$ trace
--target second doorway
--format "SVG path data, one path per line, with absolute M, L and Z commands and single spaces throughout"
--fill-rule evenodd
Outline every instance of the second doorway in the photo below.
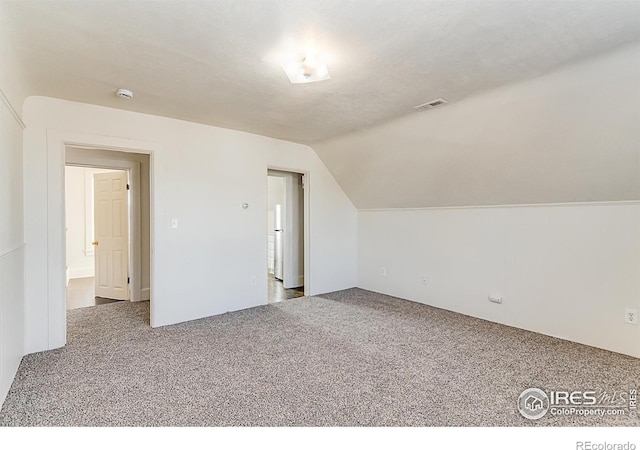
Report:
M 304 192 L 305 176 L 300 173 L 273 170 L 269 170 L 267 178 L 268 205 L 267 212 L 268 260 L 268 302 L 272 303 L 304 296 L 305 251 L 304 246 Z

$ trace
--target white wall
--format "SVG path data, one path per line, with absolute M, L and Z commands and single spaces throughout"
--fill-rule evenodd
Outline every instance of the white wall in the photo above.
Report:
M 95 276 L 93 246 L 92 248 L 93 223 L 91 206 L 93 193 L 92 188 L 93 175 L 97 173 L 111 172 L 112 170 L 67 166 L 65 170 L 65 198 L 66 220 L 66 261 L 70 279 Z
M 358 286 L 479 317 L 640 357 L 640 327 L 623 323 L 624 308 L 640 308 L 640 206 L 636 203 L 620 205 L 611 202 L 640 201 L 640 45 L 635 44 L 561 69 L 538 78 L 498 88 L 466 99 L 313 146 L 358 208 Z M 505 303 L 499 306 L 486 301 L 490 292 L 504 295 Z M 473 205 L 529 205 L 542 206 L 466 208 Z M 413 209 L 409 208 L 460 206 L 450 209 Z M 568 203 L 563 206 L 543 206 L 552 203 Z M 426 275 L 427 286 L 422 285 L 421 276 Z M 388 276 L 380 276 L 383 266 Z
M 4 95 L 0 92 L 0 173 L 0 407 L 3 402 L 10 387 L 24 352 L 24 247 L 23 226 L 22 127 L 19 117 Z
M 385 211 L 360 211 L 358 219 L 359 239 L 358 271 L 360 287 L 493 321 L 634 356 L 640 358 L 640 327 L 624 323 L 624 308 L 640 309 L 640 202 L 616 204 L 587 204 L 509 207 L 431 209 Z M 504 303 L 500 305 L 488 302 L 489 294 L 503 296 Z M 387 276 L 381 276 L 381 268 L 386 268 Z M 422 276 L 426 276 L 427 284 L 422 285 Z
M 30 180 L 25 192 L 25 237 L 32 250 L 27 257 L 28 290 L 26 302 L 27 350 L 31 352 L 62 346 L 65 341 L 63 292 L 64 280 L 63 246 L 57 240 L 63 234 L 61 203 L 62 169 L 64 165 L 63 142 L 79 146 L 101 146 L 128 151 L 151 152 L 151 177 L 152 285 L 151 324 L 159 326 L 250 307 L 267 303 L 267 242 L 264 235 L 267 218 L 267 167 L 309 172 L 311 277 L 307 282 L 311 295 L 351 287 L 356 284 L 356 210 L 310 147 L 245 133 L 171 119 L 42 97 L 30 97 L 24 103 L 25 133 L 25 177 Z M 170 228 L 172 218 L 178 219 L 179 229 Z M 242 202 L 250 203 L 248 209 L 241 209 Z

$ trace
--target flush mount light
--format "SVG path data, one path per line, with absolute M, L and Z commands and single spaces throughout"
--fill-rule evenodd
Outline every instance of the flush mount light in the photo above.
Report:
M 126 99 L 132 99 L 134 95 L 132 91 L 125 89 L 121 88 L 116 90 L 116 95 L 121 98 Z
M 310 52 L 305 54 L 301 54 L 294 58 L 294 60 L 282 64 L 283 69 L 287 75 L 291 83 L 297 84 L 315 82 L 330 79 L 327 64 L 315 53 Z

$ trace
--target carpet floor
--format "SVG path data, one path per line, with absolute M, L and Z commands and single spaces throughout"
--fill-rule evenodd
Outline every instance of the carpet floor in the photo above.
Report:
M 547 416 L 535 421 L 520 416 L 515 403 L 525 388 L 538 387 L 547 390 L 595 390 L 612 393 L 640 387 L 640 360 L 359 289 L 352 289 L 316 297 L 296 299 L 152 330 L 148 324 L 149 304 L 122 302 L 68 311 L 68 343 L 64 348 L 25 356 L 0 414 L 0 425 L 7 426 L 541 426 L 638 426 L 629 416 Z

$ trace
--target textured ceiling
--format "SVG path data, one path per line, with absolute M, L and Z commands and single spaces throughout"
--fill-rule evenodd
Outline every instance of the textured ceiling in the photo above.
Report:
M 453 102 L 498 85 L 540 75 L 566 63 L 597 54 L 640 38 L 640 1 L 459 1 L 455 2 L 334 0 L 184 1 L 0 1 L 2 51 L 13 54 L 2 58 L 21 66 L 32 95 L 42 95 L 172 117 L 306 143 L 314 143 L 412 113 L 413 106 L 441 96 Z M 272 56 L 287 42 L 313 45 L 329 54 L 331 81 L 292 86 Z M 134 90 L 136 99 L 126 103 L 113 95 L 117 86 Z
M 380 125 L 315 144 L 313 148 L 358 209 L 507 205 L 640 200 L 640 44 L 634 44 L 563 68 L 537 78 L 496 88 L 430 111 L 408 115 Z

